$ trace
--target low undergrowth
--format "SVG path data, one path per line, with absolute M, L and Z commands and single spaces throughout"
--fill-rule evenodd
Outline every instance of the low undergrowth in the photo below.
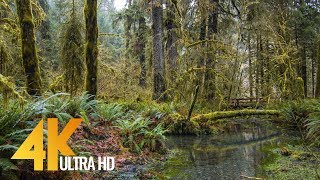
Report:
M 285 120 L 281 122 L 285 127 L 292 130 L 296 130 L 300 133 L 300 137 L 305 140 L 308 140 L 309 143 L 315 145 L 319 147 L 320 141 L 320 100 L 314 99 L 305 99 L 307 100 L 293 101 L 284 103 L 279 105 L 278 108 L 280 109 L 281 113 L 285 118 Z
M 22 104 L 17 101 L 12 100 L 5 106 L 0 106 L 0 156 L 1 160 L 0 167 L 0 178 L 17 179 L 24 176 L 51 177 L 56 177 L 51 173 L 47 172 L 32 174 L 33 170 L 32 161 L 16 161 L 10 160 L 11 157 L 41 119 L 45 120 L 45 126 L 48 118 L 58 118 L 60 123 L 60 129 L 68 122 L 70 118 L 82 118 L 83 122 L 81 126 L 73 136 L 70 141 L 71 146 L 77 154 L 83 156 L 96 155 L 98 156 L 101 151 L 113 156 L 122 155 L 117 159 L 130 159 L 134 159 L 144 155 L 148 152 L 157 153 L 164 153 L 165 151 L 163 140 L 165 139 L 166 130 L 160 120 L 160 119 L 174 111 L 174 107 L 169 104 L 156 104 L 138 103 L 134 102 L 130 103 L 104 103 L 99 101 L 93 100 L 92 96 L 85 93 L 77 97 L 71 97 L 67 94 L 63 93 L 53 95 L 49 95 L 45 98 L 31 100 L 27 103 Z M 121 167 L 122 161 L 120 161 L 116 164 Z M 44 130 L 45 137 L 44 141 L 46 142 L 46 131 Z M 61 176 L 62 172 L 57 174 Z

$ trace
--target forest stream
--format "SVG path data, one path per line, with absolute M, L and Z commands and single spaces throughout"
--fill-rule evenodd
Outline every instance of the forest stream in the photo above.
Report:
M 253 128 L 248 130 L 214 136 L 172 136 L 168 138 L 166 143 L 172 154 L 164 165 L 161 173 L 164 177 L 176 179 L 203 179 L 240 179 L 241 176 L 250 177 L 261 177 L 263 172 L 260 166 L 264 159 L 268 157 L 268 154 L 262 151 L 263 147 L 267 146 L 273 143 L 277 143 L 281 140 L 279 132 L 261 128 Z
M 165 143 L 169 151 L 166 161 L 160 163 L 156 163 L 146 166 L 127 166 L 127 172 L 122 172 L 122 178 L 127 179 L 133 178 L 139 171 L 150 172 L 160 179 L 238 179 L 252 177 L 266 177 L 263 169 L 261 165 L 272 160 L 273 155 L 263 150 L 286 140 L 286 137 L 275 128 L 255 126 L 256 127 L 247 128 L 243 129 L 236 126 L 233 132 L 217 135 L 210 135 L 194 136 L 190 135 L 168 136 Z

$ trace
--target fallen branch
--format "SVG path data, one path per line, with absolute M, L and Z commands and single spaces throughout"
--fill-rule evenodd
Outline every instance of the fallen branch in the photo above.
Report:
M 247 109 L 245 110 L 227 111 L 219 111 L 207 114 L 199 115 L 192 118 L 191 119 L 191 120 L 199 122 L 203 122 L 216 120 L 220 119 L 237 117 L 246 116 L 266 115 L 276 116 L 280 116 L 280 111 L 274 110 L 251 110 Z
M 243 179 L 248 179 L 261 180 L 265 180 L 262 178 L 252 177 L 241 175 L 240 177 Z

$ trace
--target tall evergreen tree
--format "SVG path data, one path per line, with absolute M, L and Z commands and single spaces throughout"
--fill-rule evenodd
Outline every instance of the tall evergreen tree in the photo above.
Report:
M 167 97 L 165 93 L 166 89 L 165 70 L 164 52 L 163 43 L 163 10 L 162 6 L 163 2 L 162 0 L 152 0 L 152 19 L 153 47 L 153 55 L 154 85 L 153 98 L 154 100 L 165 101 Z
M 216 79 L 215 71 L 216 65 L 216 59 L 215 54 L 216 52 L 212 44 L 208 42 L 208 49 L 209 51 L 206 63 L 206 69 L 205 81 L 207 94 L 206 96 L 207 100 L 212 101 L 215 97 L 216 85 L 215 87 Z M 218 6 L 219 0 L 210 0 L 210 8 L 208 18 L 208 25 L 207 40 L 214 40 L 216 33 L 217 35 L 218 29 Z

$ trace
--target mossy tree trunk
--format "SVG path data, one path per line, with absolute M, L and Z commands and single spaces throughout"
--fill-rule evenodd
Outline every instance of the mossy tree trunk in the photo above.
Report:
M 162 28 L 163 20 L 163 13 L 162 4 L 163 4 L 162 0 L 152 0 L 152 18 L 153 46 L 153 54 L 154 84 L 153 99 L 155 100 L 164 101 L 168 98 L 167 97 L 165 93 L 166 89 L 165 70 L 164 52 L 163 43 L 163 26 Z
M 204 17 L 203 16 L 205 15 L 201 15 L 202 17 L 200 18 L 202 18 L 200 26 L 199 40 L 202 41 L 204 41 L 206 38 L 207 21 L 205 20 L 208 18 Z M 202 43 L 201 45 L 201 49 L 200 51 L 203 56 L 200 56 L 198 61 L 197 63 L 197 67 L 200 68 L 204 68 L 205 64 L 204 61 L 206 54 L 203 50 L 205 49 L 205 43 Z M 200 86 L 200 93 L 204 90 L 203 85 L 205 84 L 203 83 L 204 77 L 204 73 L 202 71 L 198 71 L 197 74 L 197 76 L 195 84 Z
M 178 71 L 177 62 L 178 55 L 177 48 L 177 40 L 178 42 L 177 33 L 177 27 L 176 18 L 175 13 L 176 15 L 176 9 L 175 5 L 177 4 L 177 0 L 173 0 L 171 1 L 167 1 L 166 5 L 167 7 L 167 18 L 166 22 L 167 38 L 166 47 L 167 53 L 167 57 L 169 68 L 170 74 L 169 74 L 171 82 L 174 82 L 176 77 L 177 69 Z
M 304 94 L 305 97 L 309 96 L 308 95 L 308 88 L 307 83 L 308 85 L 307 67 L 307 55 L 306 48 L 305 46 L 307 45 L 303 45 L 301 55 L 302 56 L 301 59 L 301 76 L 303 80 Z
M 216 60 L 215 53 L 217 52 L 213 49 L 215 48 L 212 43 L 208 43 L 208 48 L 209 52 L 208 53 L 208 57 L 206 62 L 206 66 L 205 85 L 207 94 L 205 98 L 209 101 L 213 101 L 215 97 L 216 91 L 216 76 L 215 72 Z M 210 9 L 209 13 L 208 22 L 208 26 L 207 39 L 209 40 L 213 40 L 218 31 L 218 6 L 219 0 L 210 0 L 210 4 L 212 9 Z
M 90 94 L 96 96 L 97 94 L 97 67 L 98 61 L 97 63 L 98 51 L 98 35 L 97 14 L 97 0 L 86 0 L 84 11 L 85 16 L 86 32 L 85 54 L 86 58 L 86 65 L 87 69 L 86 80 L 86 91 Z
M 320 98 L 320 37 L 317 42 L 317 56 L 316 54 L 317 62 L 317 70 L 318 68 L 317 73 L 316 86 L 316 90 L 315 94 L 316 98 Z
M 51 35 L 50 31 L 51 27 L 51 23 L 49 19 L 48 18 L 47 16 L 45 20 L 44 18 L 44 20 L 41 24 L 39 28 L 40 34 L 42 39 L 45 40 L 49 40 L 51 39 Z M 41 7 L 47 15 L 48 14 L 49 14 L 50 7 L 47 1 L 48 0 L 39 0 L 39 3 Z
M 142 14 L 139 18 L 138 38 L 138 42 L 137 47 L 138 45 L 138 51 L 137 51 L 140 64 L 141 70 L 139 80 L 139 84 L 141 87 L 145 87 L 146 85 L 146 72 L 147 74 L 146 67 L 145 49 L 146 47 L 146 39 L 145 35 L 147 26 L 146 25 L 146 21 L 144 16 Z
M 126 14 L 126 18 L 124 26 L 125 30 L 125 34 L 126 40 L 125 44 L 126 50 L 126 57 L 128 61 L 130 57 L 130 42 L 132 38 L 131 33 L 131 28 L 133 21 L 132 14 L 128 12 Z M 132 6 L 132 0 L 127 0 L 128 7 L 128 11 L 130 11 L 130 9 Z M 128 64 L 127 61 L 126 63 Z
M 32 9 L 30 0 L 16 0 L 17 13 L 19 18 L 21 30 L 22 52 L 23 64 L 26 75 L 27 83 L 27 92 L 33 96 L 37 96 L 41 95 L 41 79 L 40 74 L 39 63 L 36 50 L 36 45 L 35 34 L 34 30 L 35 28 L 33 20 Z

